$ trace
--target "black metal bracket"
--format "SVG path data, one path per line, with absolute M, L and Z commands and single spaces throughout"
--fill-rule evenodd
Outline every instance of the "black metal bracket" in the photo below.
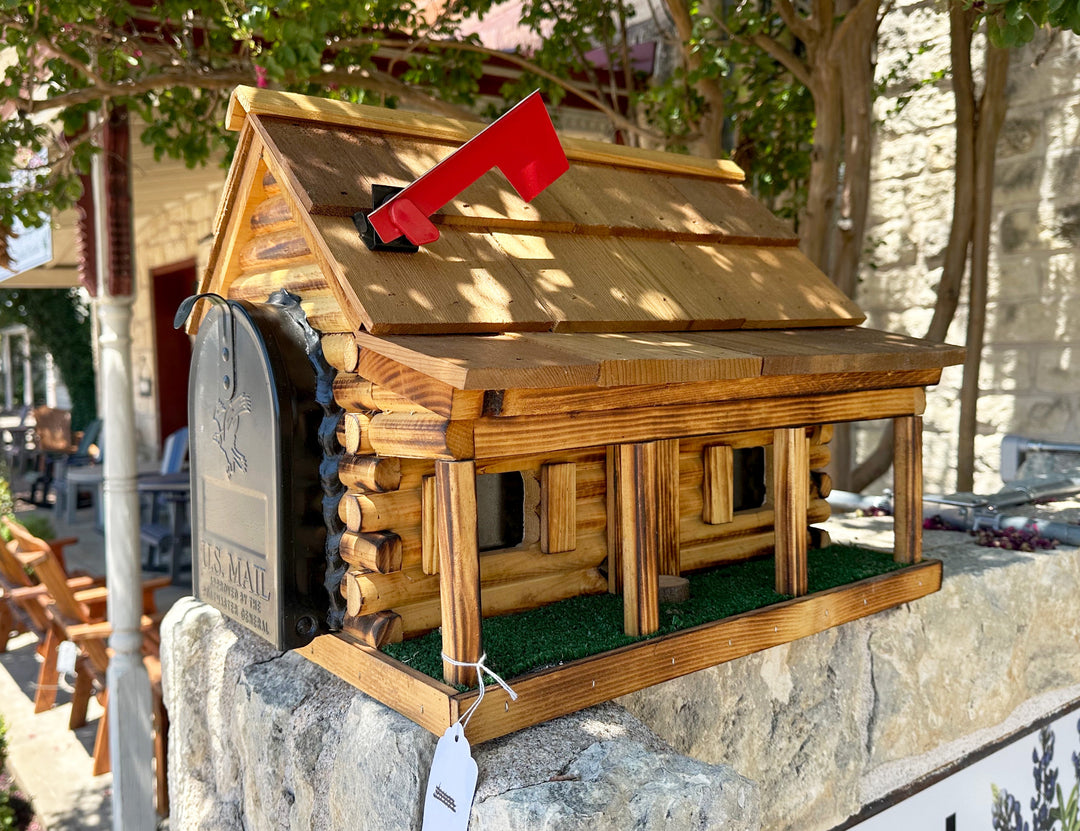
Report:
M 174 328 L 179 329 L 184 326 L 196 304 L 201 298 L 223 307 L 223 313 L 220 319 L 220 341 L 223 346 L 220 358 L 223 389 L 226 401 L 232 401 L 236 387 L 236 366 L 234 350 L 234 327 L 231 303 L 216 293 L 208 292 L 190 296 L 181 302 L 174 317 Z
M 359 211 L 352 215 L 352 219 L 362 239 L 369 249 L 373 251 L 393 251 L 405 253 L 416 253 L 420 248 L 413 244 L 403 235 L 389 242 L 383 241 L 367 219 L 368 214 L 379 208 L 390 199 L 404 189 L 400 187 L 378 184 L 372 184 L 372 196 L 373 206 L 371 211 Z

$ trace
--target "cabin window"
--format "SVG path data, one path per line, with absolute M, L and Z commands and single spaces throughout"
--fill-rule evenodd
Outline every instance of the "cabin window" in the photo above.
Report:
M 514 472 L 482 474 L 476 477 L 477 520 L 478 549 L 482 552 L 515 547 L 523 543 L 525 527 L 525 484 L 521 472 Z
M 733 480 L 732 507 L 735 512 L 759 508 L 765 504 L 767 496 L 765 451 L 763 447 L 734 448 L 733 457 Z
M 476 479 L 477 517 L 477 540 L 479 553 L 489 552 L 537 542 L 540 536 L 539 522 L 540 496 L 539 476 L 527 471 L 512 471 L 503 473 L 477 474 Z M 435 475 L 423 477 L 421 503 L 422 518 L 421 533 L 421 557 L 423 573 L 433 575 L 439 573 L 438 518 Z
M 760 446 L 737 448 L 724 444 L 708 445 L 704 448 L 702 493 L 703 499 L 702 519 L 706 524 L 717 525 L 731 522 L 736 512 L 756 509 L 765 504 L 767 495 L 765 450 Z

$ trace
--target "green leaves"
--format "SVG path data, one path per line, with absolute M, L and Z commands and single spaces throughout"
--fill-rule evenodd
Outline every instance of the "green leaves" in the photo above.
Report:
M 1049 816 L 1050 822 L 1061 822 L 1060 831 L 1080 831 L 1080 805 L 1077 800 L 1080 796 L 1080 782 L 1073 787 L 1067 800 L 1065 799 L 1060 783 L 1056 787 L 1057 805 L 1050 809 Z
M 72 397 L 72 426 L 78 430 L 96 416 L 91 338 L 91 322 L 89 310 L 80 289 L 0 289 L 0 325 L 25 324 L 36 334 L 31 348 L 52 352 Z
M 963 2 L 965 8 L 975 8 L 987 25 L 987 35 L 993 45 L 1000 48 L 1017 48 L 1031 41 L 1038 29 L 1045 26 L 1067 29 L 1080 34 L 1080 2 L 1073 0 L 954 0 L 954 2 Z
M 242 82 L 345 98 L 390 103 L 393 93 L 414 91 L 449 101 L 472 101 L 483 58 L 475 54 L 423 48 L 423 38 L 448 38 L 467 13 L 490 8 L 491 0 L 459 0 L 448 5 L 436 20 L 426 20 L 416 2 L 332 0 L 284 0 L 275 4 L 250 5 L 238 0 L 166 0 L 134 7 L 124 2 L 62 0 L 40 3 L 0 0 L 0 34 L 9 58 L 0 79 L 0 105 L 9 113 L 0 123 L 0 230 L 19 220 L 28 226 L 41 222 L 41 215 L 69 207 L 82 190 L 77 175 L 88 170 L 93 151 L 87 116 L 105 103 L 130 108 L 146 124 L 141 140 L 153 148 L 156 159 L 175 158 L 192 167 L 231 154 L 236 138 L 224 132 L 223 118 L 230 91 Z M 25 174 L 15 154 L 45 154 L 50 165 L 38 174 Z M 399 53 L 402 46 L 419 47 L 402 53 L 393 68 L 375 56 L 390 37 Z

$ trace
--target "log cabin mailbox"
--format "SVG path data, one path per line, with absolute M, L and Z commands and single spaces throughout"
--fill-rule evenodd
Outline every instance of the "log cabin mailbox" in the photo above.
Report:
M 290 374 L 239 371 L 240 383 L 278 384 L 258 405 L 308 414 L 241 433 L 237 451 L 267 467 L 226 494 L 228 460 L 213 413 L 224 409 L 220 303 L 197 305 L 190 324 L 199 337 L 192 398 L 207 397 L 200 425 L 193 413 L 195 471 L 219 489 L 201 498 L 218 512 L 194 514 L 199 550 L 241 512 L 262 511 L 277 547 L 265 553 L 250 533 L 244 550 L 269 557 L 279 593 L 262 620 L 239 620 L 282 647 L 298 645 L 303 654 L 439 735 L 477 700 L 475 664 L 488 649 L 487 664 L 510 679 L 520 698 L 490 689 L 466 729 L 476 742 L 915 599 L 940 587 L 940 563 L 921 559 L 921 418 L 927 386 L 963 357 L 960 349 L 860 327 L 865 315 L 800 253 L 793 233 L 747 194 L 734 164 L 563 139 L 569 171 L 522 159 L 551 128 L 520 128 L 468 152 L 505 172 L 488 172 L 458 193 L 444 188 L 380 205 L 468 143 L 482 126 L 244 87 L 234 93 L 228 122 L 241 133 L 201 290 L 228 299 L 234 325 L 265 336 L 291 305 L 283 349 L 307 351 L 308 369 Z M 831 423 L 886 418 L 895 426 L 896 543 L 889 570 L 821 582 L 812 524 L 826 519 Z M 705 621 L 682 609 L 741 592 L 749 583 L 772 597 L 748 607 L 724 606 Z M 595 603 L 616 617 L 604 625 L 579 603 Z M 222 599 L 204 588 L 205 567 L 199 567 L 196 591 L 218 606 Z M 687 591 L 690 601 L 662 605 L 662 591 Z M 556 651 L 529 654 L 538 634 Z M 534 619 L 570 607 L 569 617 Z M 315 403 L 282 405 L 282 395 Z

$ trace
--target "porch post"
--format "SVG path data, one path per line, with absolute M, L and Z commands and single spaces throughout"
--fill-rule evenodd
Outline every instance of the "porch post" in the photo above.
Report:
M 26 406 L 28 413 L 34 402 L 32 372 L 30 336 L 28 328 L 23 334 L 21 354 L 22 360 L 24 381 L 23 388 L 23 404 Z
M 93 172 L 98 289 L 96 302 L 99 321 L 100 382 L 103 389 L 104 484 L 106 559 L 106 577 L 109 588 L 108 617 L 112 627 L 109 643 L 113 653 L 108 670 L 109 743 L 114 781 L 112 823 L 114 831 L 139 831 L 156 828 L 152 789 L 151 695 L 147 672 L 142 661 L 141 604 L 141 560 L 139 546 L 139 508 L 135 481 L 137 473 L 131 355 L 132 280 L 114 272 L 131 262 L 130 201 L 115 200 L 115 188 L 129 186 L 125 175 L 123 183 L 112 181 L 110 131 L 127 131 L 126 119 L 120 124 L 109 120 L 104 135 L 105 151 L 95 158 Z
M 2 341 L 4 373 L 4 381 L 5 411 L 11 411 L 13 404 L 13 374 L 11 340 L 11 335 L 6 332 L 2 334 Z

